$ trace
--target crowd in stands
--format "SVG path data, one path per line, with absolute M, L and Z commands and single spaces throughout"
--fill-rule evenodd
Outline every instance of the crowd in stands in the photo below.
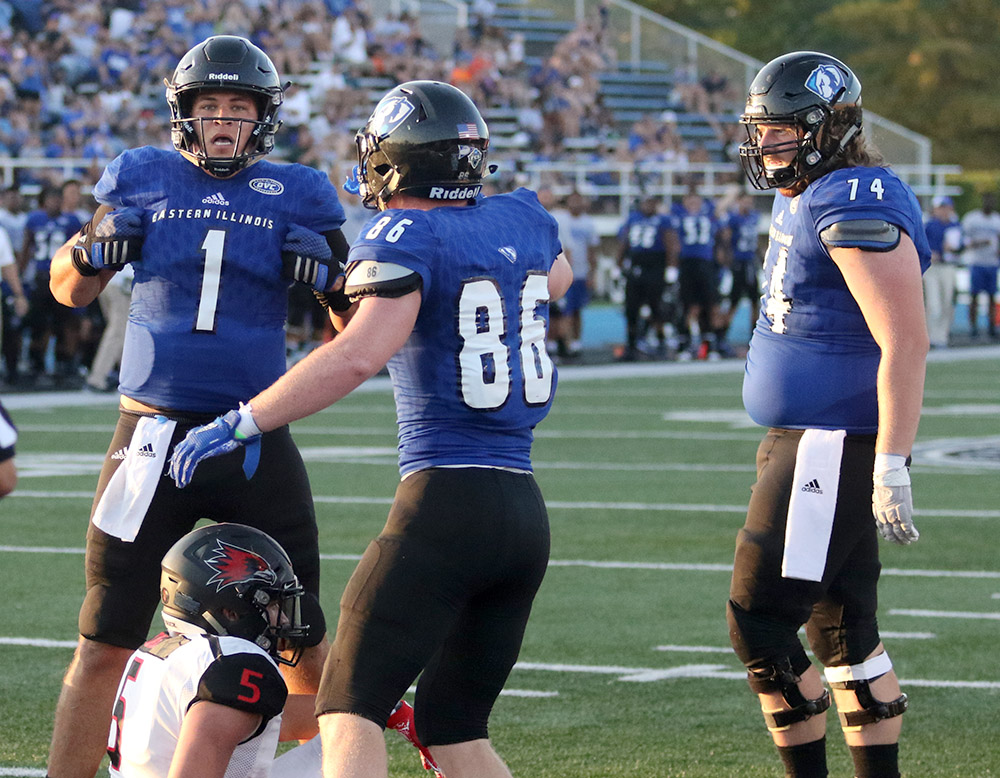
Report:
M 437 79 L 460 86 L 490 115 L 506 118 L 503 142 L 496 142 L 493 158 L 508 161 L 490 186 L 501 191 L 527 181 L 522 167 L 529 162 L 617 162 L 639 171 L 667 163 L 682 173 L 700 162 L 731 162 L 737 180 L 736 152 L 743 130 L 725 117 L 738 113 L 740 91 L 715 69 L 700 73 L 692 62 L 679 67 L 671 74 L 672 92 L 664 107 L 623 126 L 603 100 L 599 76 L 619 67 L 606 7 L 568 32 L 542 57 L 527 57 L 525 35 L 508 31 L 498 22 L 492 0 L 469 0 L 469 27 L 456 30 L 450 51 L 433 46 L 422 31 L 420 18 L 406 12 L 394 17 L 374 14 L 363 0 L 202 0 L 194 4 L 173 0 L 0 0 L 0 157 L 35 164 L 4 168 L 0 223 L 9 235 L 30 293 L 38 246 L 25 244 L 27 211 L 41 207 L 39 194 L 74 178 L 62 200 L 63 211 L 90 213 L 94 204 L 79 202 L 108 162 L 124 149 L 144 145 L 171 148 L 163 82 L 189 47 L 216 33 L 245 35 L 269 53 L 282 76 L 292 82 L 286 93 L 274 157 L 313 166 L 328 173 L 335 184 L 342 182 L 356 159 L 354 136 L 371 104 L 371 96 L 407 79 Z M 74 376 L 96 348 L 102 315 L 97 308 L 68 321 L 77 351 L 59 370 Z M 684 139 L 677 110 L 701 115 L 715 132 L 708 142 Z M 9 378 L 17 359 L 12 341 L 21 321 L 7 305 L 6 372 Z M 532 183 L 568 193 L 577 182 L 553 172 Z M 303 352 L 316 339 L 307 313 L 302 327 L 291 328 Z M 349 221 L 344 231 L 359 227 L 364 214 L 345 196 Z M 590 211 L 617 213 L 617 201 L 591 197 Z M 587 177 L 592 184 L 613 183 L 613 175 L 597 171 Z M 66 158 L 81 161 L 67 169 Z

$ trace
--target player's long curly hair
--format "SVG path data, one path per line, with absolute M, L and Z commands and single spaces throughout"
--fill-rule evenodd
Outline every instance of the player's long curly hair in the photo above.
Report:
M 881 152 L 862 129 L 848 143 L 840 158 L 842 162 L 833 167 L 854 167 L 881 166 L 886 164 Z M 822 129 L 820 141 L 821 145 L 830 147 L 829 152 L 838 144 L 850 127 L 860 124 L 862 110 L 860 106 L 851 105 L 834 111 Z

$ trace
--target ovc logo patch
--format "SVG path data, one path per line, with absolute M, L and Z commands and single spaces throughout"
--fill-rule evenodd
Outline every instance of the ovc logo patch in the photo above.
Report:
M 269 178 L 256 178 L 249 182 L 250 188 L 257 192 L 262 194 L 275 196 L 283 193 L 284 187 L 282 183 L 276 180 Z

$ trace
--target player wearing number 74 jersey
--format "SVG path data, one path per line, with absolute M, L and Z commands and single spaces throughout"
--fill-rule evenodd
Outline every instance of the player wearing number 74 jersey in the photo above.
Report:
M 517 656 L 532 602 L 548 563 L 549 531 L 545 507 L 531 471 L 532 428 L 546 416 L 557 382 L 545 348 L 549 301 L 565 293 L 573 273 L 561 251 L 555 221 L 526 189 L 479 199 L 489 132 L 476 106 L 457 88 L 437 82 L 408 82 L 386 94 L 358 136 L 357 188 L 366 205 L 381 210 L 362 230 L 349 256 L 346 291 L 360 302 L 342 335 L 313 353 L 244 407 L 189 433 L 172 455 L 171 474 L 183 487 L 201 460 L 232 448 L 264 431 L 317 411 L 342 398 L 388 362 L 397 405 L 401 480 L 385 527 L 364 554 L 341 599 L 340 618 L 317 698 L 326 776 L 387 776 L 387 764 L 381 730 L 396 700 L 419 675 L 414 706 L 416 732 L 448 778 L 509 778 L 510 774 L 489 743 L 486 722 Z

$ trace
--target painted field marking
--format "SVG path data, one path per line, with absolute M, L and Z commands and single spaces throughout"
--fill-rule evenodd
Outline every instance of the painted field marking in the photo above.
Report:
M 1000 621 L 1000 612 L 977 612 L 930 610 L 914 609 L 889 609 L 889 615 L 909 616 L 935 618 L 947 618 L 977 620 L 993 620 Z
M 595 569 L 652 570 L 657 571 L 732 572 L 732 564 L 712 563 L 628 562 L 624 561 L 570 559 L 568 560 L 552 559 L 548 563 L 550 567 L 583 567 Z M 881 571 L 884 576 L 905 577 L 977 579 L 1000 579 L 1000 571 L 970 570 L 941 570 L 886 568 Z M 0 553 L 76 554 L 83 555 L 85 550 L 80 547 L 25 546 L 0 545 Z M 354 562 L 361 558 L 359 554 L 338 554 L 320 553 L 320 559 L 330 561 L 343 561 Z

